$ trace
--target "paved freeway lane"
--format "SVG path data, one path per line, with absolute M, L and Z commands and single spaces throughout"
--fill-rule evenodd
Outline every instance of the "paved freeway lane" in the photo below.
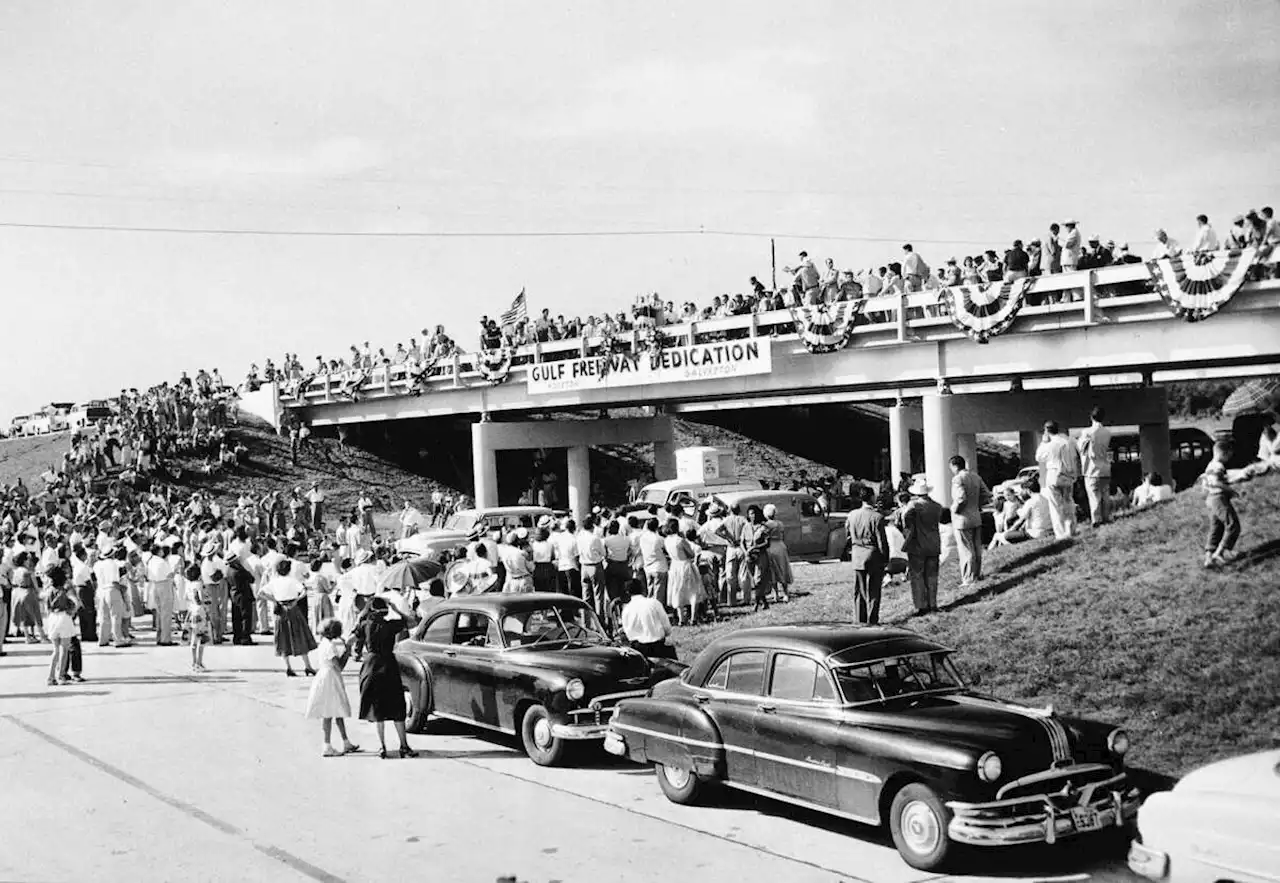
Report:
M 47 649 L 9 643 L 0 667 L 0 777 L 7 795 L 0 803 L 0 831 L 31 831 L 35 838 L 0 851 L 0 879 L 121 880 L 384 880 L 398 876 L 445 881 L 490 881 L 506 873 L 530 881 L 645 881 L 693 878 L 703 883 L 760 880 L 918 883 L 943 879 L 905 866 L 880 831 L 729 791 L 708 807 L 677 807 L 662 796 L 650 770 L 586 751 L 578 768 L 543 769 L 530 763 L 509 740 L 477 736 L 461 726 L 437 721 L 431 735 L 410 737 L 422 758 L 378 760 L 373 725 L 352 721 L 352 733 L 367 753 L 347 758 L 320 758 L 319 727 L 301 717 L 309 680 L 283 678 L 268 646 L 208 649 L 209 675 L 188 676 L 184 648 L 87 649 L 87 685 L 46 688 Z M 1073 848 L 983 856 L 984 871 L 1006 879 L 1131 880 L 1114 859 Z M 39 832 L 55 831 L 64 818 L 71 831 L 53 844 Z M 348 690 L 355 701 L 354 671 Z

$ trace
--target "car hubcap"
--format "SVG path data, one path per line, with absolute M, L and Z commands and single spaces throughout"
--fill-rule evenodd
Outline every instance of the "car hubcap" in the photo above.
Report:
M 664 765 L 663 770 L 664 776 L 670 785 L 677 789 L 682 789 L 686 787 L 689 781 L 690 775 L 689 771 L 674 768 Z
M 540 719 L 534 723 L 533 729 L 534 743 L 541 749 L 546 750 L 551 746 L 552 740 L 551 727 L 549 722 L 545 719 Z
M 921 801 L 912 801 L 903 809 L 901 817 L 901 828 L 903 839 L 913 852 L 924 854 L 930 853 L 937 848 L 941 834 L 939 821 L 930 806 Z

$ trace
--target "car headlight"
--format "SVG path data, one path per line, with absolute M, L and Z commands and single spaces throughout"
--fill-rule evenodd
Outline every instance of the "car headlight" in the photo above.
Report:
M 579 678 L 573 678 L 566 683 L 565 690 L 566 696 L 571 700 L 576 701 L 580 700 L 585 694 L 585 685 Z
M 1107 747 L 1110 752 L 1118 756 L 1122 756 L 1126 754 L 1130 746 L 1130 741 L 1126 732 L 1120 728 L 1109 732 L 1107 739 Z
M 986 782 L 994 782 L 998 780 L 1003 771 L 1001 758 L 994 752 L 989 751 L 980 757 L 977 763 L 977 772 L 980 779 Z

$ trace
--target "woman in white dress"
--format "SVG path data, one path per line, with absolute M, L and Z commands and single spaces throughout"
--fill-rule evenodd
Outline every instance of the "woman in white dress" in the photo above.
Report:
M 696 553 L 691 545 L 679 532 L 679 523 L 675 518 L 667 521 L 667 535 L 664 540 L 664 546 L 670 562 L 667 577 L 667 589 L 666 606 L 676 609 L 679 626 L 691 623 L 700 596 L 701 582 L 696 566 Z
M 343 629 L 339 620 L 329 618 L 320 623 L 319 633 L 321 637 L 318 650 L 319 670 L 310 690 L 305 714 L 307 718 L 321 720 L 324 739 L 323 757 L 332 757 L 360 751 L 359 747 L 350 741 L 345 726 L 345 719 L 351 715 L 351 709 L 346 692 L 342 671 L 349 657 L 349 645 L 342 639 Z M 335 750 L 331 742 L 332 727 L 335 722 L 343 743 L 342 751 Z

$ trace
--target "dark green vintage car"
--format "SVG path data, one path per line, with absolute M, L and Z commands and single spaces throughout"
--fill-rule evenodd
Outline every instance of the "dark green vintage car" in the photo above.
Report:
M 711 643 L 679 678 L 656 685 L 649 697 L 622 701 L 610 722 L 605 749 L 655 767 L 661 790 L 674 803 L 693 803 L 713 782 L 873 825 L 887 824 L 899 853 L 912 867 L 936 871 L 951 862 L 957 845 L 996 846 L 1055 840 L 1130 824 L 1141 801 L 1122 764 L 1129 740 L 1122 729 L 980 695 L 968 688 L 950 658 L 953 651 L 905 629 L 840 625 L 799 625 L 741 630 Z
M 427 612 L 409 638 L 397 644 L 396 655 L 408 699 L 408 728 L 424 732 L 432 715 L 519 737 L 529 757 L 538 765 L 555 765 L 563 759 L 568 742 L 602 740 L 614 708 L 621 699 L 645 696 L 656 683 L 676 676 L 683 666 L 664 660 L 652 659 L 612 641 L 589 606 L 576 597 L 553 593 L 459 595 Z

